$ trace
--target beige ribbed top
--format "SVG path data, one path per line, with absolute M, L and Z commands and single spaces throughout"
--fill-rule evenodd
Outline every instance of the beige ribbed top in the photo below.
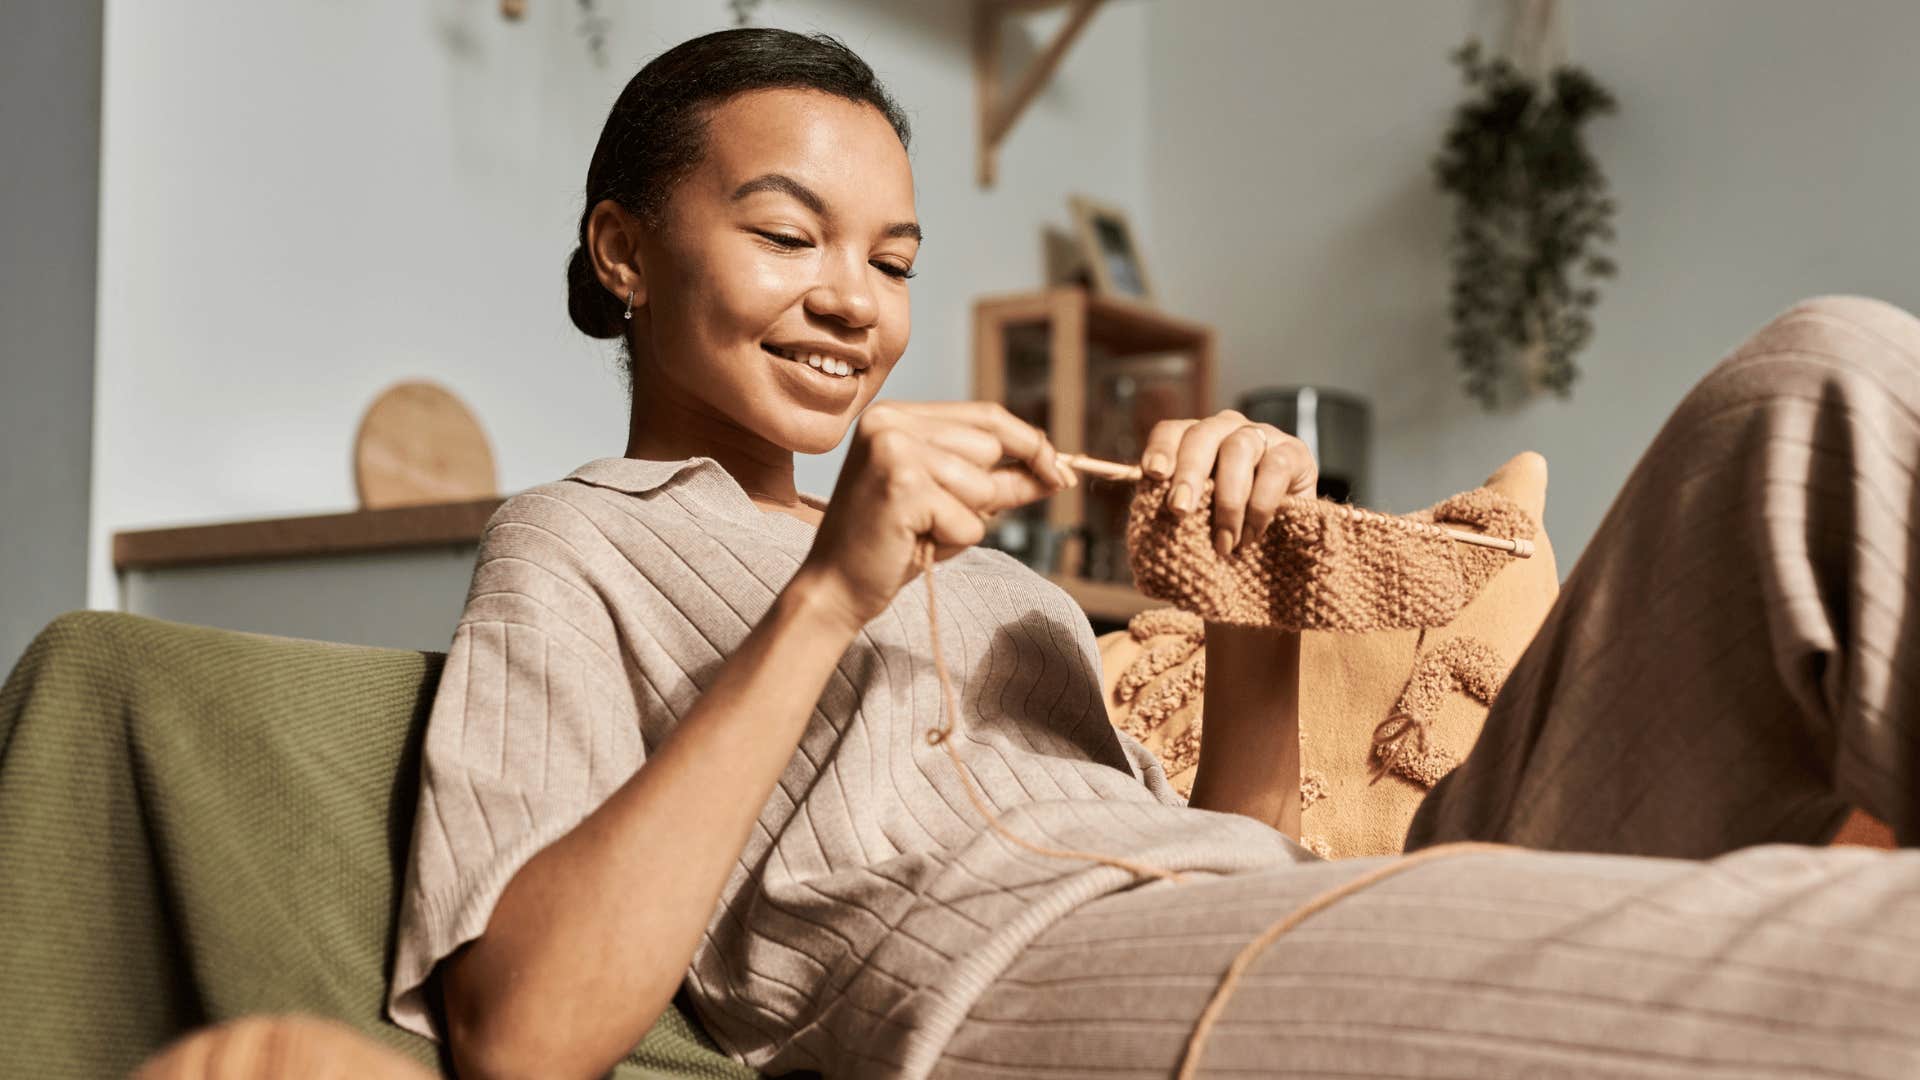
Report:
M 432 1036 L 420 986 L 436 962 L 481 933 L 506 882 L 539 849 L 565 833 L 637 770 L 762 615 L 810 548 L 815 529 L 786 514 L 761 510 L 715 461 L 703 457 L 669 462 L 606 457 L 507 501 L 489 523 L 431 715 L 389 1007 L 399 1025 Z M 1034 936 L 1078 903 L 1134 885 L 1126 870 L 1032 854 L 995 835 L 973 809 L 946 753 L 922 734 L 938 720 L 940 693 L 929 652 L 925 591 L 916 582 L 869 624 L 842 658 L 730 878 L 686 977 L 701 1023 L 727 1053 L 761 1070 L 815 1069 L 832 1074 L 923 1076 L 982 991 Z M 934 568 L 942 640 L 962 703 L 960 754 L 1006 825 L 1036 842 L 1130 856 L 1180 870 L 1229 872 L 1308 858 L 1284 835 L 1248 818 L 1186 808 L 1152 755 L 1106 720 L 1094 640 L 1083 611 L 1062 591 L 1006 554 L 975 548 Z

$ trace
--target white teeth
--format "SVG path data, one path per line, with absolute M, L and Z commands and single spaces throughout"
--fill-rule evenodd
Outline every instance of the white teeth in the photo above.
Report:
M 827 374 L 843 377 L 853 374 L 855 369 L 850 361 L 832 357 L 817 353 L 802 353 L 769 346 L 770 351 L 784 358 L 803 363 Z

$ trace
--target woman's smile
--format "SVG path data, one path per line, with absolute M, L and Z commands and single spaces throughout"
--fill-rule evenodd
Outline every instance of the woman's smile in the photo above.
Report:
M 869 366 L 867 361 L 837 347 L 823 347 L 806 344 L 784 345 L 762 342 L 762 348 L 777 358 L 805 365 L 828 376 L 839 378 L 855 377 Z
M 841 415 L 851 409 L 862 393 L 865 368 L 853 366 L 849 361 L 814 351 L 789 351 L 763 342 L 762 348 L 771 364 L 781 373 L 776 377 L 785 387 L 789 395 L 804 408 Z

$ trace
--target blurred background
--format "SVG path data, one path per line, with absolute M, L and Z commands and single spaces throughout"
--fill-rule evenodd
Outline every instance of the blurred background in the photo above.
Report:
M 1010 396 L 1068 359 L 1083 366 L 1082 401 L 1039 400 L 1044 417 L 1077 416 L 1083 444 L 1118 453 L 1160 382 L 1182 383 L 1216 409 L 1246 400 L 1299 420 L 1303 386 L 1359 502 L 1406 511 L 1475 485 L 1515 452 L 1538 449 L 1552 468 L 1547 525 L 1569 569 L 1660 421 L 1705 368 L 1778 310 L 1811 293 L 1857 292 L 1920 307 L 1920 66 L 1920 6 L 1901 0 L 1564 0 L 1549 12 L 1556 54 L 1586 70 L 1618 104 L 1581 130 L 1612 201 L 1610 259 L 1568 393 L 1530 387 L 1491 408 L 1467 393 L 1450 335 L 1456 201 L 1436 181 L 1434 160 L 1469 89 L 1449 55 L 1474 33 L 1496 48 L 1528 6 L 1470 0 L 1111 0 L 1095 5 L 946 0 L 524 0 L 516 18 L 494 0 L 27 0 L 7 4 L 0 34 L 0 658 L 10 661 L 53 614 L 83 605 L 372 644 L 444 648 L 471 570 L 470 517 L 361 518 L 354 443 L 372 401 L 397 382 L 426 379 L 457 395 L 486 437 L 499 495 L 548 481 L 625 446 L 626 400 L 613 351 L 567 322 L 564 279 L 588 159 L 611 99 L 646 58 L 690 36 L 748 21 L 838 35 L 873 65 L 912 117 L 920 219 L 928 237 L 915 283 L 913 344 L 885 391 L 896 398 L 962 398 L 994 385 Z M 1113 584 L 1092 500 L 999 539 L 1056 574 Z M 828 492 L 839 454 L 801 462 L 801 489 Z M 1045 69 L 995 147 L 986 140 L 1036 64 Z M 297 543 L 281 521 L 325 514 L 340 521 Z M 247 534 L 152 530 L 230 522 L 266 523 Z

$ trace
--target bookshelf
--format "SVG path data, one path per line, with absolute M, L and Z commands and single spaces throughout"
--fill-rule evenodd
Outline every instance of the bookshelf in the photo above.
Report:
M 1075 285 L 984 297 L 974 303 L 973 397 L 998 402 L 1046 430 L 1059 450 L 1137 459 L 1139 443 L 1154 419 L 1208 415 L 1212 410 L 1215 370 L 1215 339 L 1211 328 L 1134 301 L 1098 295 Z M 1097 623 L 1123 623 L 1131 614 L 1158 605 L 1133 591 L 1117 549 L 1116 522 L 1123 522 L 1128 488 L 1084 482 L 1053 497 L 1019 526 L 1044 538 L 1022 556 L 1073 595 Z

